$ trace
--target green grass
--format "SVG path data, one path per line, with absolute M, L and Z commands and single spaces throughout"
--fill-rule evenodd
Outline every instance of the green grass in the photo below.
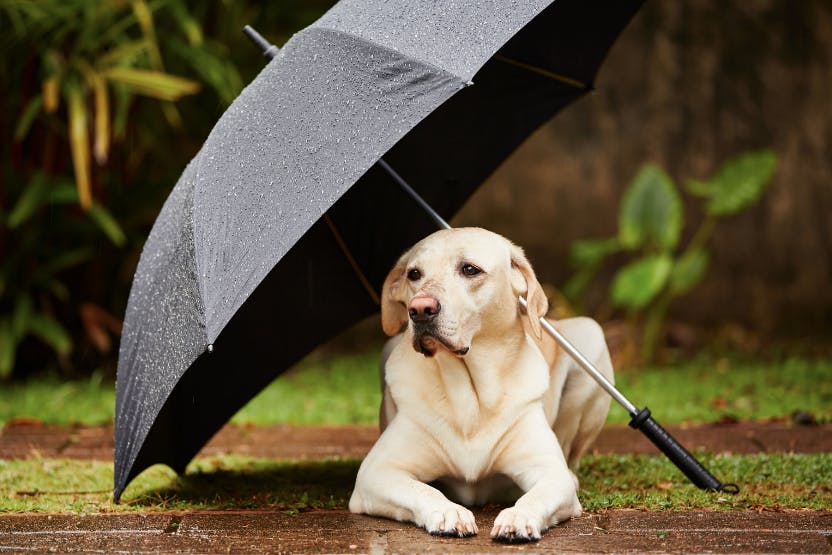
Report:
M 306 362 L 273 382 L 239 412 L 231 421 L 237 423 L 267 424 L 272 423 L 313 424 L 345 424 L 356 423 L 375 424 L 378 420 L 378 411 L 381 400 L 380 377 L 378 363 L 379 353 L 373 352 L 368 354 L 338 357 L 318 362 Z
M 265 509 L 292 513 L 313 509 L 346 509 L 358 464 L 357 460 L 332 460 L 316 462 L 292 462 L 233 456 L 195 460 L 181 478 L 165 467 L 157 465 L 142 473 L 126 490 L 121 505 L 113 504 L 110 497 L 113 474 L 111 463 L 55 459 L 0 461 L 0 512 L 68 512 L 75 513 L 186 510 Z M 766 454 L 745 456 L 700 454 L 700 458 L 717 476 L 739 483 L 742 489 L 737 496 L 699 491 L 663 457 L 639 455 L 587 456 L 579 473 L 581 484 L 580 496 L 585 509 L 592 512 L 613 508 L 630 508 L 652 510 L 689 509 L 828 509 L 832 504 L 832 454 Z
M 666 368 L 653 368 L 642 371 L 620 372 L 616 378 L 618 388 L 640 407 L 648 406 L 661 423 L 701 422 L 715 422 L 726 418 L 749 419 L 768 419 L 786 416 L 798 410 L 813 414 L 816 419 L 825 422 L 832 421 L 832 361 L 791 358 L 778 363 L 735 362 L 728 359 L 694 361 Z M 609 422 L 629 422 L 628 413 L 616 407 L 611 407 Z
M 832 421 L 832 360 L 795 359 L 774 363 L 735 362 L 727 359 L 694 361 L 663 368 L 621 372 L 616 376 L 619 389 L 639 406 L 649 406 L 658 420 L 664 425 L 688 421 L 711 422 L 726 418 L 765 419 L 786 416 L 797 410 L 811 412 L 819 421 Z M 307 360 L 272 383 L 234 417 L 233 422 L 263 424 L 376 423 L 380 398 L 377 352 L 347 356 L 323 360 Z M 0 390 L 0 424 L 12 418 L 33 418 L 47 423 L 68 424 L 104 424 L 113 422 L 114 385 L 96 376 L 86 381 L 64 382 L 51 378 L 4 385 Z M 627 413 L 614 404 L 610 411 L 610 422 L 628 421 Z

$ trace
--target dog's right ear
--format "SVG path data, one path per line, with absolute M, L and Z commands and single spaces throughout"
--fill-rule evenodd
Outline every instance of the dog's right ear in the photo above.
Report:
M 395 336 L 408 321 L 408 313 L 405 303 L 399 298 L 399 289 L 401 286 L 406 266 L 403 259 L 400 259 L 389 273 L 385 280 L 382 288 L 381 301 L 381 318 L 383 331 L 389 336 Z

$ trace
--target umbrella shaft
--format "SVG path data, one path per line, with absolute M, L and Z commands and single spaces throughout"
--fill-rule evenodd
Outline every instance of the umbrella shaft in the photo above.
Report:
M 599 385 L 601 387 L 632 416 L 636 415 L 640 410 L 619 391 L 614 386 L 598 369 L 545 318 L 541 316 L 540 321 L 543 328 Z M 527 301 L 521 296 L 518 302 L 527 310 Z
M 381 167 L 394 179 L 397 183 L 431 218 L 435 222 L 437 226 L 443 229 L 451 229 L 449 223 L 442 218 L 412 187 L 383 159 L 379 159 L 377 163 Z

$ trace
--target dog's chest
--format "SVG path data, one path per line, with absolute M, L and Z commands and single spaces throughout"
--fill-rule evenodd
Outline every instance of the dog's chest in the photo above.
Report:
M 444 361 L 441 368 L 423 368 L 403 374 L 393 373 L 389 384 L 399 409 L 419 424 L 435 442 L 444 455 L 449 474 L 472 482 L 494 472 L 493 465 L 499 454 L 501 443 L 511 434 L 519 432 L 519 424 L 530 411 L 543 410 L 542 397 L 548 385 L 548 368 L 539 361 L 520 360 L 516 372 L 506 378 L 491 369 L 479 368 L 479 372 L 456 360 Z

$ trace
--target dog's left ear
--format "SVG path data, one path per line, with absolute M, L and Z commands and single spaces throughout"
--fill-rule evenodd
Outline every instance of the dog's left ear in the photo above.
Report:
M 542 329 L 539 319 L 548 312 L 548 300 L 529 262 L 521 248 L 511 244 L 511 283 L 515 294 L 524 296 L 527 302 L 527 314 L 531 328 L 537 339 L 542 339 Z

